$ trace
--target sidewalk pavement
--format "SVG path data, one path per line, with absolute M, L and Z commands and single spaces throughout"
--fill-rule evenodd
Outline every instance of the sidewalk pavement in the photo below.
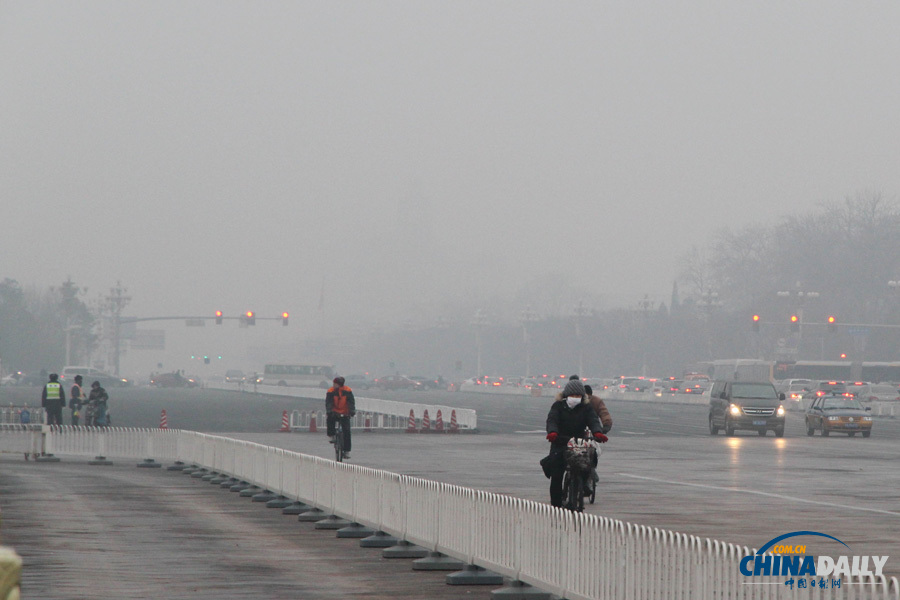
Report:
M 65 458 L 59 463 L 25 462 L 20 455 L 0 456 L 0 543 L 14 548 L 23 557 L 22 598 L 49 600 L 89 599 L 96 600 L 156 599 L 227 600 L 299 599 L 310 600 L 358 598 L 375 599 L 489 599 L 495 586 L 452 586 L 445 583 L 446 572 L 413 571 L 410 559 L 384 559 L 380 549 L 361 548 L 357 539 L 337 539 L 334 531 L 319 530 L 276 509 L 177 471 L 137 468 L 135 461 L 117 460 L 113 466 L 91 466 L 83 459 Z

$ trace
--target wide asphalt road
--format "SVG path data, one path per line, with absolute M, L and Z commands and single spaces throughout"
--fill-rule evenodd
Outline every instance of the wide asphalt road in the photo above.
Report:
M 896 468 L 896 449 L 900 440 L 900 423 L 892 419 L 877 419 L 871 439 L 838 435 L 807 437 L 801 415 L 789 412 L 785 438 L 759 437 L 753 432 L 741 432 L 733 438 L 708 435 L 705 406 L 664 403 L 609 401 L 615 424 L 601 457 L 602 492 L 589 511 L 613 518 L 755 547 L 785 533 L 804 530 L 822 532 L 844 541 L 851 550 L 842 552 L 823 542 L 809 541 L 810 550 L 818 554 L 889 555 L 885 574 L 900 575 L 900 512 L 896 501 L 900 470 Z M 538 460 L 548 452 L 543 430 L 550 399 L 441 392 L 426 392 L 382 397 L 478 409 L 480 434 L 453 435 L 356 432 L 353 463 L 546 502 L 548 483 L 539 470 Z M 114 424 L 126 426 L 157 426 L 160 408 L 168 408 L 169 426 L 213 432 L 326 457 L 332 452 L 323 435 L 277 433 L 282 410 L 321 408 L 321 401 L 265 398 L 261 396 L 204 390 L 167 391 L 134 389 L 113 394 Z

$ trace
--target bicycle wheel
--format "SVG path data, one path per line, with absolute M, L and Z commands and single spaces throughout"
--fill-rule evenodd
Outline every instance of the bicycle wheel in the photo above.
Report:
M 569 504 L 570 502 L 569 496 L 570 480 L 570 472 L 567 470 L 564 475 L 564 478 L 562 484 L 562 489 L 561 506 L 564 508 L 570 508 Z
M 570 478 L 570 484 L 568 493 L 569 499 L 569 509 L 578 512 L 582 512 L 584 507 L 583 498 L 583 479 L 581 476 L 573 475 Z
M 338 462 L 342 462 L 344 457 L 344 431 L 341 422 L 338 420 L 335 424 L 335 431 L 334 446 L 336 461 Z

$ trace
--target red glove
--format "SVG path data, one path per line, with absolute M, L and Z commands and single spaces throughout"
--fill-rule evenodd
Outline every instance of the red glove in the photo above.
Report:
M 550 443 L 555 442 L 558 436 L 558 432 L 551 432 L 547 434 L 546 438 Z
M 600 443 L 605 443 L 608 441 L 608 437 L 602 433 L 598 432 L 597 432 L 593 434 L 596 441 Z

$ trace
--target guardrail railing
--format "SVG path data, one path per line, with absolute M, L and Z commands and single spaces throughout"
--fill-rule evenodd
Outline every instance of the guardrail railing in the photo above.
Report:
M 574 513 L 537 502 L 324 459 L 245 441 L 188 431 L 170 430 L 0 425 L 0 451 L 17 451 L 33 447 L 38 439 L 43 452 L 83 456 L 99 455 L 137 459 L 181 460 L 250 482 L 273 492 L 310 504 L 330 514 L 355 522 L 573 600 L 628 599 L 757 599 L 783 597 L 788 577 L 745 577 L 740 571 L 741 559 L 756 553 L 751 548 L 582 513 Z M 817 587 L 815 598 L 900 599 L 900 584 L 896 578 L 858 576 L 844 579 L 842 587 Z M 796 582 L 818 578 L 790 576 L 791 590 Z

